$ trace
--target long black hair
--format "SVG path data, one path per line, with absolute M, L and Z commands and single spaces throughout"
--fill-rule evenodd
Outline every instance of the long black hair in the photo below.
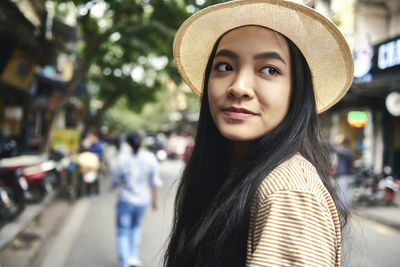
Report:
M 222 267 L 245 266 L 250 216 L 250 209 L 257 189 L 266 176 L 277 166 L 295 154 L 299 152 L 315 166 L 323 182 L 335 201 L 338 211 L 343 223 L 347 221 L 345 211 L 339 203 L 335 194 L 328 172 L 330 164 L 328 146 L 323 144 L 320 132 L 310 70 L 301 52 L 287 37 L 292 64 L 292 91 L 290 107 L 287 114 L 281 123 L 274 129 L 261 138 L 245 158 L 233 169 L 229 170 L 229 159 L 228 140 L 220 134 L 211 117 L 208 100 L 207 84 L 213 61 L 220 38 L 215 45 L 207 65 L 197 133 L 192 155 L 183 173 L 178 189 L 175 204 L 173 228 L 164 260 L 164 267 Z

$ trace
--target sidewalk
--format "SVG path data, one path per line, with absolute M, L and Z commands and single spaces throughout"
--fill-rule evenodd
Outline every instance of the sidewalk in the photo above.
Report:
M 25 228 L 39 215 L 52 203 L 59 193 L 59 189 L 50 192 L 41 202 L 37 203 L 27 203 L 25 209 L 14 221 L 10 222 L 3 227 L 0 231 L 0 251 L 2 250 Z
M 384 206 L 368 207 L 360 207 L 353 211 L 355 214 L 365 218 L 385 225 L 396 229 L 400 231 L 400 195 L 396 195 L 396 206 L 392 206 L 388 207 Z

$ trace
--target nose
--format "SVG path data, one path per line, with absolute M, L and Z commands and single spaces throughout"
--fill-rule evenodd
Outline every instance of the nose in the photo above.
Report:
M 245 70 L 242 70 L 235 76 L 233 81 L 227 91 L 228 97 L 233 98 L 251 98 L 254 96 L 253 85 L 253 79 L 252 74 Z

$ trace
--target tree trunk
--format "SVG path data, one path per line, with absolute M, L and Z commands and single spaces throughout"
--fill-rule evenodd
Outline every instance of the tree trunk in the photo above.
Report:
M 85 49 L 85 52 L 81 62 L 78 65 L 74 72 L 71 80 L 68 84 L 65 92 L 62 96 L 59 104 L 54 111 L 50 119 L 49 126 L 48 130 L 45 136 L 44 144 L 42 148 L 42 152 L 47 153 L 49 152 L 51 139 L 51 135 L 56 125 L 59 116 L 62 110 L 68 102 L 70 97 L 72 96 L 76 89 L 82 81 L 86 76 L 91 64 L 92 59 L 94 54 L 97 50 L 101 43 L 113 33 L 115 28 L 121 23 L 121 19 L 123 15 L 127 13 L 127 10 L 121 9 L 115 14 L 114 19 L 113 26 L 101 34 L 93 37 L 88 43 Z M 87 20 L 83 22 L 84 34 L 87 36 L 93 36 L 88 27 Z M 89 17 L 90 10 L 87 15 Z
M 98 129 L 100 128 L 103 121 L 106 113 L 116 102 L 123 94 L 123 90 L 117 90 L 114 94 L 107 98 L 102 107 L 98 110 L 97 111 L 95 115 L 89 119 L 88 123 L 86 124 L 85 125 L 84 132 L 83 130 L 84 135 L 92 128 Z

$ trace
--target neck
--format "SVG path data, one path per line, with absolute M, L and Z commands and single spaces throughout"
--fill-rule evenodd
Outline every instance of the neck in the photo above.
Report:
M 246 157 L 252 148 L 254 147 L 255 143 L 254 141 L 232 141 L 229 146 L 230 152 L 230 169 L 234 168 L 242 159 Z

